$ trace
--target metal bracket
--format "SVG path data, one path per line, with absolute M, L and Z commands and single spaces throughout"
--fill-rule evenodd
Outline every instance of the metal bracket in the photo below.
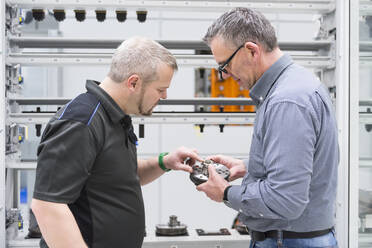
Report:
M 11 93 L 20 93 L 21 89 L 22 89 L 21 85 L 23 82 L 23 77 L 21 76 L 20 69 L 21 68 L 19 64 L 15 64 L 17 65 L 6 65 L 6 81 L 7 91 L 9 91 Z
M 6 18 L 5 22 L 6 28 L 6 32 L 10 32 L 13 35 L 17 36 L 20 34 L 21 34 L 20 28 L 20 24 L 23 23 L 23 19 L 21 15 L 19 13 L 19 9 L 15 7 L 7 5 L 6 6 Z
M 23 142 L 26 138 L 26 126 L 20 125 L 14 123 L 10 125 L 6 125 L 6 153 L 8 154 L 17 153 L 19 150 L 19 144 Z
M 325 40 L 329 38 L 331 36 L 335 36 L 336 34 L 336 24 L 335 11 L 331 11 L 333 12 L 326 13 L 322 15 L 319 19 L 320 25 L 319 31 L 316 37 L 316 39 L 321 40 Z

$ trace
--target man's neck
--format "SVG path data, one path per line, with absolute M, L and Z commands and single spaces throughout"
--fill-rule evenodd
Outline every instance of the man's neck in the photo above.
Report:
M 275 48 L 272 52 L 267 53 L 266 52 L 262 58 L 262 66 L 261 68 L 263 69 L 262 74 L 271 67 L 274 63 L 278 61 L 283 54 L 283 53 L 279 48 Z
M 122 83 L 118 83 L 114 81 L 108 77 L 106 77 L 101 83 L 99 86 L 108 94 L 110 95 L 110 96 L 126 114 L 130 114 L 129 108 L 127 107 L 128 105 L 128 95 L 124 88 L 123 89 Z

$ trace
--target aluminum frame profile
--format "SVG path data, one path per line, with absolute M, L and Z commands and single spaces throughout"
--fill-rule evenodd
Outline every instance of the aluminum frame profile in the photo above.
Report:
M 368 0 L 360 0 L 359 3 L 360 3 L 359 10 L 360 15 L 372 15 L 372 2 Z
M 81 49 L 115 49 L 122 43 L 123 39 L 117 38 L 110 39 L 94 38 L 79 38 L 57 37 L 20 37 L 12 36 L 8 39 L 11 47 L 24 48 L 58 48 Z M 320 50 L 329 50 L 334 41 L 300 41 L 296 42 L 290 41 L 279 41 L 278 43 L 280 48 L 285 51 L 312 51 L 316 52 Z M 161 40 L 156 40 L 161 44 L 168 49 L 207 50 L 211 49 L 202 41 L 183 41 Z
M 110 65 L 112 54 L 72 54 L 50 53 L 51 54 L 43 53 L 14 53 L 8 55 L 6 59 L 7 64 L 19 64 L 23 66 L 49 66 L 72 65 Z M 211 68 L 218 67 L 212 55 L 175 55 L 178 65 L 194 67 Z M 334 60 L 327 56 L 305 56 L 296 55 L 292 56 L 293 60 L 300 65 L 313 68 L 334 68 L 335 64 Z
M 6 225 L 5 227 L 6 219 L 5 215 L 6 201 L 5 202 L 6 194 L 6 183 L 5 179 L 6 175 L 5 160 L 5 150 L 6 152 L 5 144 L 6 132 L 5 134 L 6 114 L 5 100 L 2 99 L 5 95 L 5 84 L 6 80 L 5 77 L 6 73 L 5 68 L 6 43 L 5 32 L 5 20 L 6 16 L 5 11 L 5 2 L 0 0 L 0 16 L 2 17 L 0 21 L 0 84 L 1 82 L 0 89 L 1 100 L 0 103 L 0 247 L 6 247 Z
M 113 9 L 124 8 L 127 10 L 147 10 L 156 11 L 160 10 L 171 11 L 204 11 L 213 12 L 226 11 L 235 7 L 246 7 L 256 9 L 263 12 L 274 13 L 281 11 L 300 13 L 327 13 L 332 12 L 335 8 L 335 4 L 333 0 L 307 0 L 277 1 L 279 0 L 263 1 L 253 0 L 247 1 L 181 1 L 163 0 L 159 1 L 155 0 L 140 1 L 126 0 L 99 0 L 95 1 L 87 0 L 68 0 L 60 1 L 40 0 L 36 1 L 32 0 L 7 0 L 8 5 L 15 5 L 21 8 L 27 8 L 70 9 L 81 8 L 90 10 L 99 8 L 108 9 Z
M 153 116 L 145 117 L 132 117 L 132 123 L 135 124 L 213 124 L 253 124 L 255 117 L 255 113 L 187 113 L 171 113 L 173 112 L 165 113 L 156 113 L 156 112 L 151 115 Z M 9 115 L 8 122 L 12 123 L 25 124 L 40 124 L 47 123 L 54 114 L 55 113 L 11 113 Z
M 200 105 L 254 105 L 253 101 L 249 98 L 217 98 L 205 97 L 207 98 L 202 98 L 180 99 L 161 99 L 157 105 L 193 105 L 191 106 Z M 63 105 L 67 103 L 72 99 L 68 98 L 40 98 L 20 97 L 15 98 L 8 98 L 10 104 L 15 103 L 19 105 Z

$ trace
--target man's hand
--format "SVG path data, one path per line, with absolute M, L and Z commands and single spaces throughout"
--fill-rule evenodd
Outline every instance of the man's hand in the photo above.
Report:
M 214 167 L 215 166 L 208 166 L 208 169 L 209 177 L 208 181 L 197 186 L 196 188 L 198 191 L 202 191 L 211 199 L 217 202 L 222 202 L 225 188 L 229 185 L 227 181 L 217 173 Z
M 196 150 L 184 147 L 179 147 L 178 149 L 174 151 L 163 157 L 163 162 L 166 168 L 174 170 L 181 170 L 192 173 L 192 167 L 191 167 L 195 162 L 196 161 L 203 161 L 203 159 L 198 155 Z M 186 163 L 185 165 L 184 161 L 189 158 L 190 159 L 187 165 Z
M 233 181 L 244 176 L 246 173 L 246 168 L 243 162 L 243 160 L 233 158 L 228 156 L 222 155 L 215 155 L 207 158 L 208 159 L 213 160 L 214 162 L 222 164 L 226 166 L 230 171 L 229 181 Z

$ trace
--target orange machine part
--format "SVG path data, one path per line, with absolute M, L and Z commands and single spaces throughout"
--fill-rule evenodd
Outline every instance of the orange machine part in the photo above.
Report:
M 249 90 L 242 89 L 236 81 L 231 77 L 225 80 L 219 80 L 218 73 L 216 69 L 212 69 L 211 74 L 211 97 L 230 97 L 234 98 L 239 97 L 244 97 L 249 98 Z M 228 105 L 223 107 L 223 112 L 254 112 L 255 110 L 254 105 L 249 105 L 245 106 L 241 105 L 239 106 L 232 105 Z M 211 109 L 212 112 L 220 112 L 220 106 L 214 104 Z

